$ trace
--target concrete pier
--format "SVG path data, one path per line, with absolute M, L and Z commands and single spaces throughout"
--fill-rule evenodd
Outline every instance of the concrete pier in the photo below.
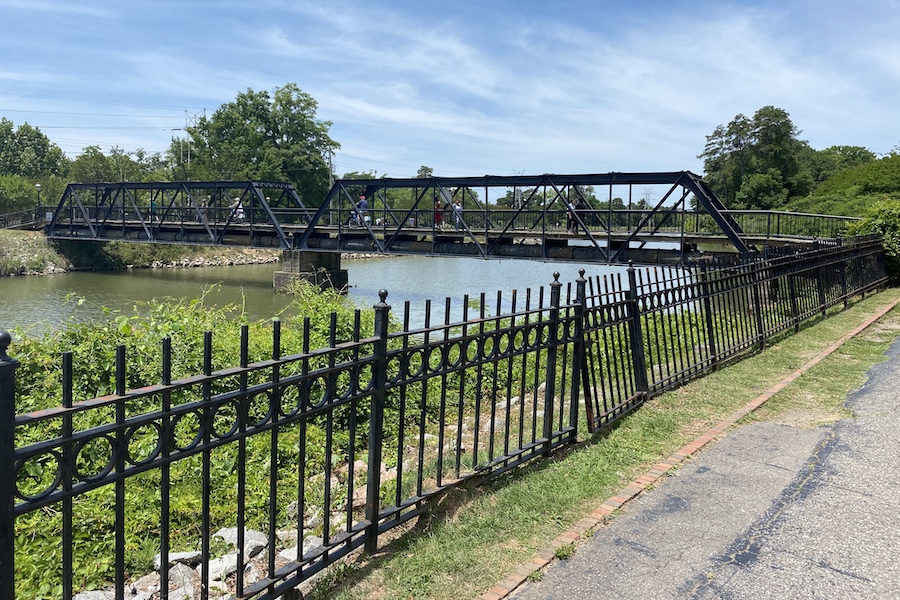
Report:
M 305 250 L 292 250 L 282 250 L 282 270 L 274 272 L 273 282 L 275 291 L 282 292 L 288 292 L 292 283 L 296 281 L 306 281 L 323 288 L 332 288 L 345 291 L 349 284 L 348 271 L 341 268 L 341 255 L 337 252 L 324 252 Z

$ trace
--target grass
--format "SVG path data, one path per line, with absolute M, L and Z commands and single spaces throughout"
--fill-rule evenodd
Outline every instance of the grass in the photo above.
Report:
M 123 269 L 127 266 L 148 267 L 156 262 L 173 264 L 197 262 L 215 264 L 242 264 L 264 260 L 275 261 L 280 253 L 276 250 L 227 247 L 214 247 L 118 242 L 104 244 L 88 241 L 65 241 L 53 243 L 40 232 L 9 230 L 0 230 L 0 276 L 38 274 L 50 271 L 68 270 L 73 267 L 103 270 Z
M 67 259 L 56 252 L 45 237 L 41 234 L 36 232 L 9 230 L 0 230 L 0 276 L 29 274 L 44 272 L 49 266 L 53 265 L 57 268 L 66 268 L 69 264 Z
M 638 475 L 698 435 L 727 414 L 766 391 L 900 295 L 900 290 L 892 289 L 869 297 L 771 345 L 762 352 L 649 402 L 613 428 L 584 439 L 566 453 L 504 475 L 484 485 L 455 490 L 433 505 L 432 512 L 374 556 L 361 558 L 320 581 L 308 597 L 352 600 L 366 598 L 473 598 L 493 586 Z M 795 381 L 746 420 L 774 420 L 810 428 L 851 415 L 842 404 L 848 393 L 863 384 L 868 367 L 884 359 L 884 352 L 900 331 L 900 310 L 895 310 Z

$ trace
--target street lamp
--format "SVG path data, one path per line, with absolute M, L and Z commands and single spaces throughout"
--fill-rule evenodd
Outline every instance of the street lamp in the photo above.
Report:
M 37 182 L 39 183 L 34 184 L 37 192 L 37 205 L 40 206 L 41 202 L 40 198 L 41 188 L 41 183 Z

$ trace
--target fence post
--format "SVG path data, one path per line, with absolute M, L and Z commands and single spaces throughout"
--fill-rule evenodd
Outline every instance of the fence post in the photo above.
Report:
M 14 469 L 15 451 L 14 435 L 15 431 L 15 370 L 19 365 L 19 361 L 7 355 L 7 350 L 12 340 L 11 336 L 7 331 L 0 329 L 0 483 L 0 501 L 2 505 L 0 509 L 0 598 L 15 598 L 14 580 L 15 538 L 14 533 L 15 517 L 14 513 L 15 491 Z
M 757 261 L 750 260 L 744 261 L 743 265 L 750 270 L 751 293 L 754 306 L 755 318 L 755 322 L 757 329 L 757 345 L 760 352 L 765 348 L 766 341 L 765 328 L 763 316 L 762 290 L 769 288 L 771 281 L 772 273 L 768 259 L 767 247 L 764 247 L 762 261 L 756 260 Z M 772 292 L 770 288 L 766 295 L 767 304 L 772 301 L 771 296 Z
M 576 280 L 576 291 L 574 345 L 571 380 L 570 415 L 569 423 L 572 430 L 571 437 L 573 444 L 577 439 L 577 429 L 580 387 L 580 378 L 584 375 L 583 380 L 587 381 L 584 362 L 585 348 L 584 329 L 586 293 L 586 279 L 584 278 L 585 270 L 580 268 L 579 276 Z M 588 402 L 587 395 L 584 402 Z M 585 386 L 585 394 L 588 388 Z
M 368 523 L 366 535 L 365 550 L 371 554 L 377 551 L 379 516 L 384 410 L 386 395 L 385 388 L 387 381 L 387 343 L 390 306 L 386 302 L 388 292 L 383 289 L 379 291 L 379 302 L 374 307 L 375 312 L 374 333 L 376 339 L 373 350 L 374 359 L 370 419 L 368 438 L 367 480 L 365 514 Z
M 848 290 L 846 270 L 848 266 L 847 253 L 843 246 L 843 238 L 838 238 L 837 242 L 841 250 L 840 259 L 840 275 L 841 293 L 843 304 L 845 311 L 848 307 Z
M 558 280 L 560 275 L 558 271 L 553 273 L 554 280 L 550 285 L 551 290 L 548 341 L 548 353 L 547 357 L 544 398 L 543 436 L 545 440 L 545 455 L 549 455 L 553 430 L 555 395 L 555 382 L 556 378 L 559 330 L 559 319 L 560 293 L 562 285 Z
M 791 309 L 791 316 L 795 333 L 799 333 L 800 329 L 799 309 L 798 302 L 795 278 L 794 274 L 792 272 L 788 272 L 787 276 L 789 296 Z M 793 268 L 793 265 L 788 268 Z
M 713 370 L 717 369 L 718 362 L 714 323 L 712 318 L 713 312 L 711 300 L 711 288 L 709 279 L 708 264 L 704 262 L 701 264 L 700 275 L 703 310 L 705 314 L 705 324 L 707 332 L 707 343 L 709 355 L 711 359 L 711 366 Z
M 629 286 L 625 293 L 628 310 L 628 320 L 630 332 L 630 341 L 633 370 L 635 377 L 635 384 L 637 391 L 642 393 L 646 397 L 649 391 L 649 385 L 647 374 L 646 362 L 637 296 L 636 272 L 630 260 L 627 271 Z
M 818 266 L 816 270 L 817 274 L 817 288 L 821 315 L 825 316 L 827 312 L 825 285 L 825 274 L 826 270 L 823 266 L 823 262 L 820 251 L 820 245 L 818 240 L 814 240 L 813 247 L 816 252 L 816 259 Z

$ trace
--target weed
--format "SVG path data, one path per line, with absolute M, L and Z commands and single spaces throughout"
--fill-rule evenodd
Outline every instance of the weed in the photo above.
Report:
M 575 549 L 574 543 L 570 543 L 561 546 L 555 550 L 555 557 L 560 560 L 567 560 L 573 556 Z

